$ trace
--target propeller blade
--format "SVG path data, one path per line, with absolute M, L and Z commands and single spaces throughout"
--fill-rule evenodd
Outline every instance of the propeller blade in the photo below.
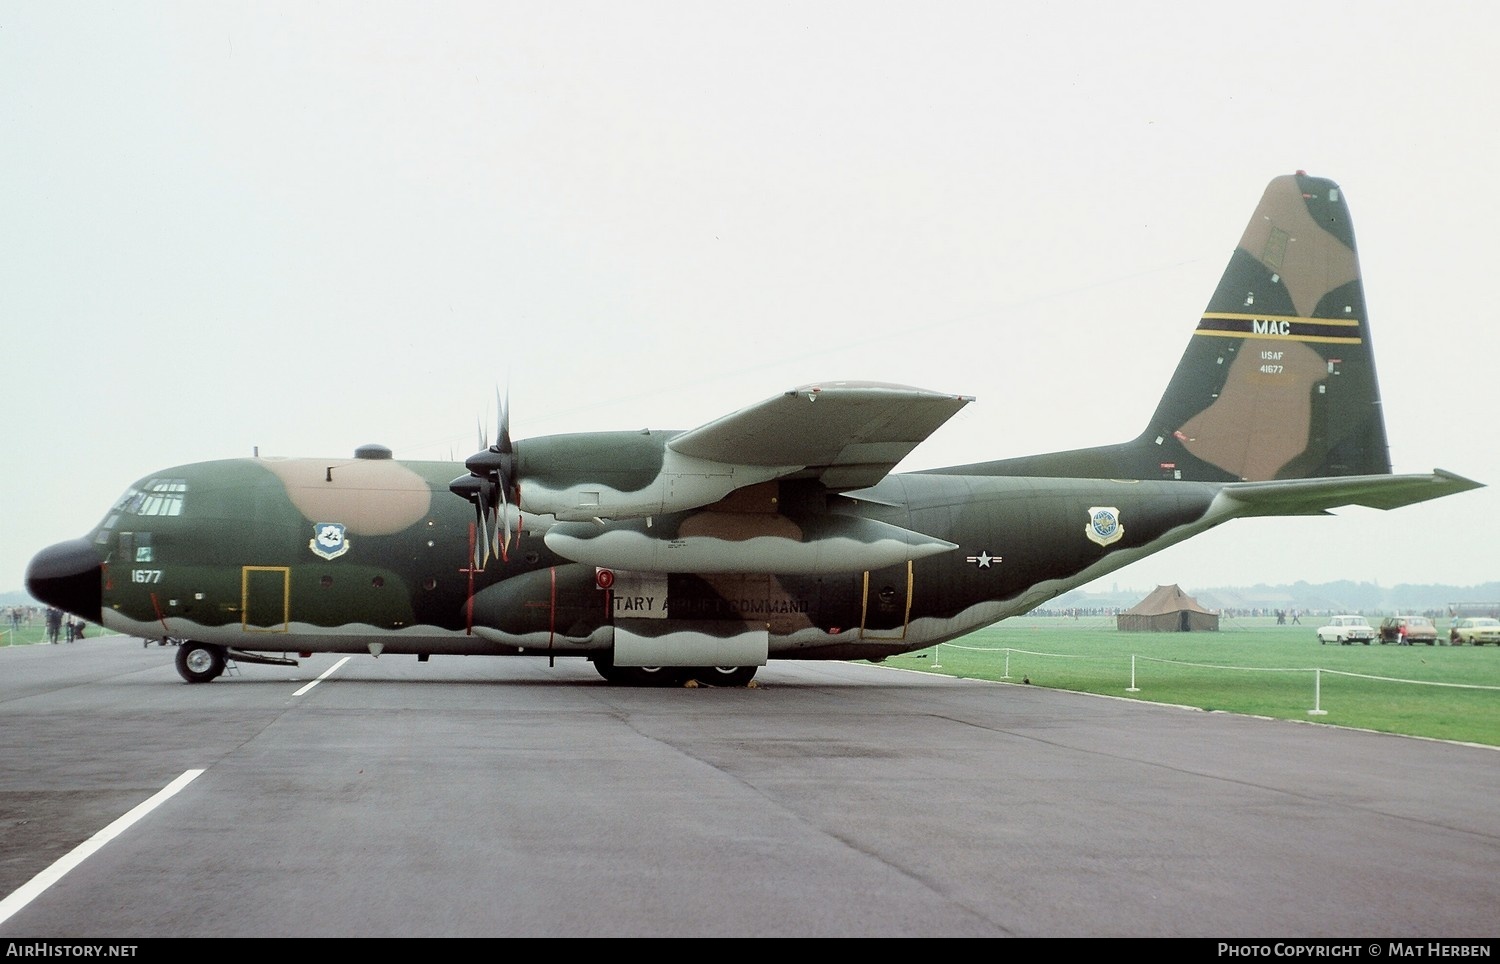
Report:
M 473 554 L 472 565 L 472 570 L 481 570 L 483 567 L 481 557 L 481 544 L 478 537 L 481 517 L 476 504 L 476 522 L 474 528 L 471 532 Z
M 486 437 L 482 422 L 479 427 L 480 450 L 468 458 L 464 464 L 471 474 L 451 482 L 450 490 L 472 502 L 476 508 L 476 529 L 475 566 L 484 569 L 493 554 L 505 559 L 513 534 L 513 522 L 510 508 L 514 494 L 519 510 L 516 474 L 516 456 L 510 435 L 508 390 L 504 398 L 497 387 L 497 420 L 495 441 L 491 443 Z
M 499 398 L 497 389 L 497 401 L 501 406 L 501 415 L 496 446 L 507 456 L 507 463 L 497 479 L 500 487 L 501 504 L 505 512 L 504 527 L 505 545 L 508 549 L 512 536 L 512 522 L 510 510 L 511 498 L 515 484 L 515 455 L 509 427 L 509 386 L 502 402 Z
M 475 523 L 474 568 L 485 569 L 494 546 L 496 530 L 493 482 L 486 476 L 475 473 L 457 478 L 450 483 L 450 491 L 470 501 L 475 507 L 476 516 Z
M 489 499 L 489 485 L 482 480 L 478 493 L 477 507 L 481 517 L 481 528 L 483 547 L 483 559 L 479 568 L 486 568 L 491 554 L 491 528 L 490 521 L 492 517 L 493 509 Z
M 508 388 L 505 396 L 502 401 L 497 388 L 497 405 L 499 405 L 499 421 L 496 444 L 499 451 L 508 454 L 513 452 L 509 426 L 509 407 Z
M 510 500 L 514 469 L 514 457 L 511 453 L 510 462 L 499 476 L 499 497 L 500 507 L 504 514 L 504 536 L 506 547 L 510 542 L 512 533 L 511 524 Z M 504 444 L 509 445 L 508 430 L 504 437 Z

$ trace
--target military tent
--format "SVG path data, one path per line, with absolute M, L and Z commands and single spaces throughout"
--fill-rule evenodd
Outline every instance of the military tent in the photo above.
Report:
M 1219 631 L 1219 615 L 1205 608 L 1175 584 L 1159 586 L 1135 606 L 1117 615 L 1117 629 L 1121 631 L 1183 632 L 1194 631 Z

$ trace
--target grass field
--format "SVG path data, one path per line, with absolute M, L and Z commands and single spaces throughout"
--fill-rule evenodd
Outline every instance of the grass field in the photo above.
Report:
M 950 643 L 887 660 L 886 665 L 959 677 L 1004 681 L 1221 711 L 1500 746 L 1500 647 L 1320 645 L 1316 638 L 1319 619 L 1304 617 L 1304 625 L 1277 626 L 1273 617 L 1224 620 L 1218 632 L 1190 633 L 1119 632 L 1112 617 L 1017 617 Z M 1440 634 L 1446 636 L 1446 621 L 1440 621 Z

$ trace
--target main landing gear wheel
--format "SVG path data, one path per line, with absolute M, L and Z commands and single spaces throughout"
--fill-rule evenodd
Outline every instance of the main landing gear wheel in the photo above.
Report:
M 693 678 L 706 685 L 722 687 L 743 687 L 748 685 L 756 674 L 758 666 L 729 666 L 699 667 L 692 670 Z
M 194 641 L 184 641 L 179 647 L 176 657 L 176 666 L 179 673 L 187 683 L 202 683 L 212 681 L 221 675 L 225 669 L 226 659 L 223 648 Z
M 613 664 L 612 656 L 600 656 L 592 660 L 597 672 L 610 684 L 621 685 L 661 687 L 681 685 L 687 677 L 687 672 L 679 667 L 620 667 Z
M 704 685 L 719 687 L 743 687 L 748 685 L 756 674 L 759 666 L 663 667 L 620 667 L 613 664 L 612 656 L 603 655 L 592 659 L 595 670 L 611 684 L 649 687 L 680 686 L 690 679 Z
M 686 672 L 680 667 L 615 667 L 615 672 L 622 675 L 623 681 L 630 685 L 652 687 L 680 686 L 686 679 Z

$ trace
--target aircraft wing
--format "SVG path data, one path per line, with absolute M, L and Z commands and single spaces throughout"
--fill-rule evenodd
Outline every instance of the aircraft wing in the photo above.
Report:
M 1231 483 L 1224 488 L 1224 495 L 1247 507 L 1244 516 L 1271 516 L 1326 514 L 1331 509 L 1353 504 L 1379 509 L 1392 509 L 1482 487 L 1483 484 L 1436 468 L 1431 474 L 1373 475 L 1257 482 Z
M 795 477 L 816 477 L 833 490 L 869 487 L 880 481 L 919 444 L 974 398 L 890 384 L 871 382 L 832 382 L 797 388 L 678 435 L 667 446 L 679 454 L 723 463 L 757 466 L 806 466 Z

